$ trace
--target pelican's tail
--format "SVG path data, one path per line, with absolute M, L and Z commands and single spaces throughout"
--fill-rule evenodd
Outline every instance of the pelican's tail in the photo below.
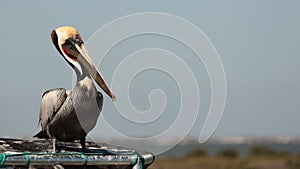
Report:
M 49 139 L 49 137 L 46 132 L 45 133 L 42 129 L 40 132 L 33 136 L 33 137 L 40 138 Z

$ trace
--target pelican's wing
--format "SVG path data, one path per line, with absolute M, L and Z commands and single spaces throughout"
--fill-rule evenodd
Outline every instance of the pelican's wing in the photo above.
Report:
M 49 90 L 43 93 L 41 103 L 39 118 L 39 124 L 41 124 L 43 130 L 45 130 L 48 123 L 51 122 L 54 117 L 58 111 L 65 101 L 68 96 L 68 92 L 65 89 L 61 88 L 57 88 L 59 89 L 55 89 Z

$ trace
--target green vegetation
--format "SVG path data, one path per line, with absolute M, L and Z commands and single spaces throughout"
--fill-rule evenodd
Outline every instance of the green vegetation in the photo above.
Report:
M 249 151 L 248 156 L 290 156 L 291 154 L 291 153 L 284 151 L 276 151 L 266 146 L 258 145 L 254 145 Z
M 197 149 L 190 152 L 185 156 L 183 158 L 165 157 L 158 158 L 148 169 L 187 169 L 185 168 L 194 169 L 295 169 L 300 168 L 300 154 L 292 154 L 288 152 L 280 151 L 276 151 L 268 147 L 259 145 L 254 145 L 249 151 L 246 156 L 240 156 L 237 150 L 233 148 L 229 148 L 223 149 L 217 152 L 216 156 L 210 156 L 206 150 L 202 148 Z
M 248 154 L 251 156 L 272 156 L 276 155 L 276 152 L 270 148 L 266 146 L 256 145 L 255 145 L 250 149 Z
M 208 153 L 205 149 L 201 148 L 194 150 L 186 154 L 186 158 L 193 157 L 205 157 L 209 154 Z
M 232 148 L 228 148 L 226 149 L 221 150 L 217 153 L 217 157 L 221 157 L 232 158 L 237 158 L 239 155 L 238 151 L 236 149 Z

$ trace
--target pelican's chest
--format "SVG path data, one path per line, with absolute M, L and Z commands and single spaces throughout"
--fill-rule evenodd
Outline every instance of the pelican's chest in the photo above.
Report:
M 73 107 L 80 124 L 82 128 L 86 133 L 90 131 L 95 125 L 100 114 L 99 108 L 97 102 L 97 92 L 92 80 L 93 79 L 87 78 L 89 77 L 84 77 L 82 80 L 78 81 L 72 92 L 73 95 L 72 100 Z

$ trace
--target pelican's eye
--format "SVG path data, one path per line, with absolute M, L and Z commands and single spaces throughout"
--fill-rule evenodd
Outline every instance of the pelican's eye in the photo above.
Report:
M 83 42 L 78 34 L 74 34 L 72 37 L 73 41 L 74 42 L 78 45 L 80 46 L 85 43 Z

